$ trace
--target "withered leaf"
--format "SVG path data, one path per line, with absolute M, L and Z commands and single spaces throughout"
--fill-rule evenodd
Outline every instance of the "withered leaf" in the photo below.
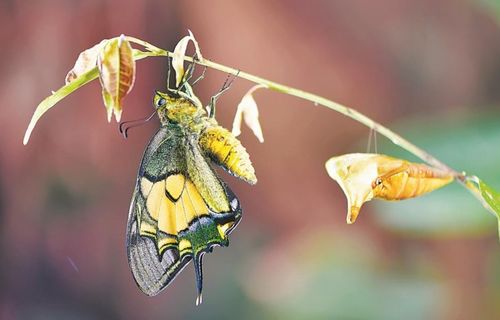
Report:
M 253 93 L 260 88 L 267 88 L 263 85 L 256 85 L 249 90 L 243 97 L 239 104 L 233 121 L 232 132 L 237 138 L 241 133 L 241 125 L 242 119 L 244 120 L 246 125 L 250 128 L 259 141 L 259 142 L 263 143 L 264 139 L 261 126 L 259 120 L 259 112 L 257 104 L 253 97 Z
M 65 84 L 68 84 L 79 76 L 87 72 L 96 67 L 97 62 L 97 58 L 101 50 L 106 44 L 110 40 L 106 39 L 88 49 L 80 53 L 76 61 L 74 66 L 67 74 L 65 78 Z
M 179 85 L 184 77 L 185 72 L 184 67 L 184 59 L 187 49 L 189 42 L 192 41 L 195 47 L 195 50 L 198 60 L 203 60 L 201 53 L 198 43 L 195 38 L 192 32 L 189 30 L 189 35 L 184 37 L 179 41 L 174 49 L 172 57 L 172 66 L 176 74 L 176 86 L 180 86 Z
M 136 67 L 132 48 L 128 40 L 127 41 L 123 35 L 117 38 L 114 38 L 108 41 L 99 53 L 97 60 L 97 64 L 99 69 L 99 77 L 101 84 L 104 103 L 107 110 L 108 121 L 111 121 L 111 117 L 114 112 L 116 121 L 120 121 L 122 109 L 122 100 L 132 89 L 135 79 L 135 73 Z

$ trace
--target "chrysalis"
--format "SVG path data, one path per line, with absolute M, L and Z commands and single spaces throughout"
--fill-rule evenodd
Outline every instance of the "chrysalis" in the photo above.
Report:
M 355 222 L 362 204 L 374 198 L 386 200 L 402 200 L 416 197 L 437 189 L 451 182 L 454 177 L 450 173 L 419 163 L 414 163 L 380 154 L 348 154 L 329 159 L 326 163 L 326 168 L 330 177 L 339 183 L 348 200 L 347 224 L 351 224 Z

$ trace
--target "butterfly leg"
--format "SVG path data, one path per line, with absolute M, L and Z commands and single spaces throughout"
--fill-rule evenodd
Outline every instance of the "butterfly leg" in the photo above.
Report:
M 181 90 L 181 88 L 187 84 L 192 78 L 195 70 L 196 64 L 198 60 L 197 55 L 197 53 L 194 53 L 193 57 L 192 55 L 192 61 L 189 65 L 186 72 L 184 73 L 183 78 L 180 85 L 178 89 Z M 194 81 L 198 81 L 198 78 L 197 80 Z
M 238 75 L 240 71 L 238 69 L 238 71 L 231 79 L 231 74 L 228 74 L 228 75 L 221 88 L 218 93 L 211 97 L 211 100 L 209 106 L 209 117 L 213 118 L 214 117 L 215 117 L 216 106 L 216 102 L 220 96 L 226 92 L 231 86 L 232 84 L 238 76 Z
M 204 79 L 207 68 L 205 65 L 201 75 L 196 79 L 193 81 L 191 85 L 192 87 L 197 84 L 200 80 Z

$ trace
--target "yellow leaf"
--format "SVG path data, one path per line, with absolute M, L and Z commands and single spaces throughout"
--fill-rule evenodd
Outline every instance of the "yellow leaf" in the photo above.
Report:
M 98 54 L 106 43 L 107 43 L 108 39 L 106 39 L 88 49 L 80 53 L 76 61 L 74 66 L 67 74 L 65 80 L 66 85 L 77 78 L 79 76 L 91 70 L 96 67 Z
M 419 163 L 414 163 L 380 154 L 359 154 L 348 154 L 329 159 L 326 163 L 326 168 L 330 177 L 338 183 L 347 197 L 348 205 L 347 223 L 351 224 L 355 222 L 362 204 L 374 198 L 386 200 L 403 200 L 419 196 L 439 188 L 453 181 L 453 174 Z
M 111 121 L 111 117 L 114 111 L 116 121 L 120 121 L 122 109 L 122 100 L 132 89 L 135 79 L 135 61 L 133 57 L 133 50 L 128 40 L 126 40 L 124 34 L 119 37 L 109 40 L 98 54 L 97 63 L 99 70 L 99 77 L 103 92 L 103 99 L 107 112 L 108 122 Z
M 189 35 L 184 37 L 179 41 L 174 49 L 172 57 L 172 66 L 175 71 L 176 75 L 176 86 L 178 87 L 182 80 L 184 76 L 185 71 L 184 70 L 184 59 L 188 44 L 191 40 L 195 48 L 196 55 L 198 60 L 203 60 L 201 53 L 198 43 L 190 30 L 189 30 Z
M 246 125 L 252 130 L 254 134 L 261 143 L 265 142 L 264 141 L 262 130 L 259 120 L 259 113 L 257 103 L 253 97 L 253 93 L 260 88 L 267 88 L 263 85 L 256 85 L 249 90 L 243 97 L 237 108 L 237 110 L 233 122 L 232 132 L 234 136 L 238 137 L 241 133 L 241 125 L 242 119 L 244 120 Z

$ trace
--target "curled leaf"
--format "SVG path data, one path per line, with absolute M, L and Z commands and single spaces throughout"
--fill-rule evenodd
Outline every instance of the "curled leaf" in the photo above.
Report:
M 348 154 L 329 159 L 326 163 L 326 168 L 329 175 L 340 185 L 348 200 L 348 212 L 346 220 L 348 224 L 354 223 L 359 213 L 361 206 L 366 202 L 374 198 L 386 200 L 402 200 L 416 197 L 432 191 L 449 183 L 454 179 L 452 174 L 430 167 L 424 164 L 414 163 L 380 154 Z
M 175 71 L 176 75 L 176 86 L 179 86 L 184 76 L 185 71 L 184 68 L 184 59 L 188 44 L 191 40 L 195 47 L 195 51 L 198 59 L 201 60 L 203 59 L 201 53 L 198 43 L 190 30 L 189 30 L 189 35 L 182 38 L 177 44 L 173 52 L 172 59 L 172 66 Z
M 122 100 L 132 89 L 135 79 L 135 61 L 133 57 L 133 50 L 128 40 L 123 35 L 117 38 L 114 38 L 108 41 L 99 53 L 97 63 L 99 70 L 99 77 L 102 87 L 102 93 L 104 102 L 107 112 L 108 122 L 110 121 L 113 111 L 117 122 L 120 121 L 122 109 Z
M 64 82 L 67 84 L 79 77 L 81 75 L 93 69 L 97 64 L 97 57 L 99 53 L 109 40 L 108 39 L 104 39 L 93 47 L 81 52 L 76 60 L 75 64 L 71 70 L 67 73 Z
M 265 142 L 264 141 L 262 130 L 259 120 L 259 113 L 257 103 L 253 97 L 253 93 L 260 88 L 267 88 L 263 85 L 256 85 L 249 90 L 243 97 L 237 108 L 237 110 L 233 122 L 232 131 L 233 135 L 237 137 L 241 134 L 241 125 L 242 119 L 244 120 L 246 125 L 252 130 L 254 134 L 261 143 Z
M 104 45 L 110 40 L 106 39 L 90 48 L 85 50 L 79 54 L 74 66 L 67 74 L 65 80 L 66 85 L 81 75 L 91 70 L 96 67 L 97 62 L 97 58 L 101 50 L 104 46 Z

